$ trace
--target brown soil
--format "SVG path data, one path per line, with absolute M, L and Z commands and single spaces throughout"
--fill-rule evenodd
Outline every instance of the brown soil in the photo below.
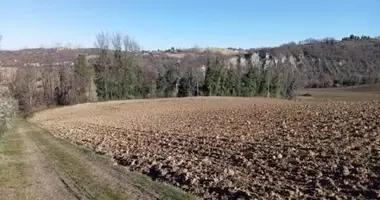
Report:
M 40 112 L 34 116 L 33 121 L 52 131 L 56 136 L 69 139 L 112 157 L 120 164 L 127 166 L 131 169 L 147 174 L 155 179 L 166 181 L 205 198 L 218 199 L 281 199 L 285 198 L 308 199 L 332 198 L 339 199 L 376 199 L 380 197 L 380 101 L 370 101 L 348 102 L 341 101 L 325 102 L 303 102 L 272 100 L 256 98 L 189 98 L 184 99 L 125 101 L 86 104 Z

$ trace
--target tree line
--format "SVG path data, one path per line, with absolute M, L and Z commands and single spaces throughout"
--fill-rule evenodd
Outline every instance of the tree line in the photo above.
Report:
M 167 58 L 159 61 L 151 56 L 153 67 L 143 62 L 148 59 L 142 58 L 141 47 L 133 38 L 119 34 L 109 35 L 105 33 L 99 33 L 96 38 L 96 48 L 98 52 L 96 57 L 80 54 L 75 59 L 72 64 L 53 65 L 53 60 L 46 59 L 45 63 L 52 63 L 44 66 L 28 66 L 18 68 L 14 76 L 14 80 L 9 83 L 9 88 L 14 98 L 18 101 L 20 110 L 26 113 L 32 112 L 37 109 L 88 102 L 114 100 L 145 98 L 185 97 L 194 96 L 238 96 L 247 97 L 256 96 L 292 98 L 298 84 L 296 71 L 290 67 L 276 66 L 272 63 L 257 67 L 250 63 L 243 65 L 242 61 L 245 55 L 240 55 L 234 65 L 227 63 L 228 59 L 221 55 L 187 55 L 180 59 Z
M 93 66 L 95 73 L 95 82 L 99 99 L 104 100 L 111 100 L 137 98 L 152 98 L 175 97 L 202 96 L 243 96 L 248 97 L 252 96 L 285 97 L 289 98 L 293 97 L 296 84 L 296 80 L 292 82 L 286 81 L 281 81 L 281 78 L 285 78 L 284 71 L 279 70 L 280 68 L 276 66 L 264 67 L 262 68 L 254 66 L 251 62 L 244 69 L 239 55 L 236 65 L 230 67 L 224 56 L 218 55 L 210 55 L 194 57 L 188 56 L 179 60 L 173 59 L 169 62 L 163 63 L 163 70 L 155 72 L 155 77 L 149 76 L 151 71 L 143 71 L 138 61 L 138 57 L 135 53 L 140 50 L 139 45 L 130 37 L 117 34 L 111 37 L 104 33 L 100 33 L 97 37 L 96 45 L 99 50 L 99 56 L 96 60 Z M 287 74 L 287 79 L 291 78 L 296 79 L 296 74 Z
M 75 60 L 74 65 L 70 66 L 61 65 L 57 66 L 52 65 L 40 67 L 34 66 L 28 66 L 17 69 L 13 81 L 9 82 L 8 86 L 13 96 L 18 102 L 19 109 L 24 112 L 27 113 L 31 112 L 36 109 L 80 103 L 94 101 L 94 98 L 87 92 L 92 90 L 91 89 L 92 68 L 88 66 L 86 58 L 84 55 L 79 55 Z

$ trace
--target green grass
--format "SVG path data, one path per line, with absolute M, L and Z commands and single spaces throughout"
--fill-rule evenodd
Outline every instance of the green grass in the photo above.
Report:
M 53 156 L 60 171 L 66 172 L 70 174 L 70 178 L 74 180 L 78 185 L 85 186 L 82 190 L 86 191 L 87 195 L 96 199 L 128 199 L 128 195 L 119 189 L 117 188 L 111 188 L 101 183 L 94 179 L 87 169 L 83 166 L 78 158 L 72 156 L 66 152 L 61 151 L 60 148 L 56 148 L 53 144 L 49 143 L 49 140 L 53 139 L 65 146 L 83 155 L 91 161 L 99 164 L 99 165 L 112 167 L 119 173 L 125 173 L 135 187 L 139 188 L 143 191 L 161 196 L 165 199 L 182 200 L 192 200 L 197 198 L 176 187 L 163 183 L 155 181 L 148 177 L 139 173 L 129 171 L 121 166 L 114 166 L 109 158 L 103 155 L 100 155 L 89 149 L 84 147 L 75 145 L 64 139 L 55 138 L 47 131 L 38 127 L 39 131 L 34 133 L 33 137 L 47 148 L 47 152 Z
M 134 185 L 143 190 L 152 192 L 168 199 L 175 200 L 195 200 L 199 198 L 185 192 L 179 188 L 162 182 L 154 181 L 149 177 L 140 173 L 123 170 L 123 166 L 117 166 L 118 169 L 115 169 L 121 173 L 127 173 L 131 180 L 133 181 Z M 105 165 L 110 165 L 109 159 L 104 156 L 98 155 L 89 149 L 84 147 L 76 146 L 75 148 L 85 154 L 89 157 L 97 157 L 93 158 Z M 66 140 L 62 142 L 67 142 Z
M 73 182 L 77 188 L 83 194 L 89 199 L 110 200 L 122 200 L 129 199 L 129 195 L 117 188 L 112 188 L 94 179 L 94 178 L 87 168 L 83 165 L 79 159 L 66 152 L 62 151 L 60 148 L 56 148 L 49 140 L 43 137 L 42 134 L 48 134 L 46 133 L 41 133 L 33 132 L 32 137 L 46 148 L 46 151 L 53 160 L 59 172 L 63 176 L 69 177 Z
M 132 172 L 133 181 L 140 185 L 141 187 L 145 188 L 149 188 L 154 191 L 155 191 L 155 193 L 165 197 L 168 199 L 179 200 L 193 200 L 197 199 L 196 197 L 192 196 L 173 186 L 167 184 L 154 181 L 150 180 L 152 179 L 148 177 L 147 176 Z
M 7 131 L 6 131 L 2 137 L 0 137 L 0 154 L 7 155 L 11 156 L 17 154 L 21 155 L 22 153 L 23 146 L 23 142 L 21 138 L 20 139 L 20 135 L 15 129 L 11 129 Z
M 5 164 L 0 164 L 0 186 L 3 187 L 9 187 L 13 188 L 13 187 L 18 185 L 18 180 L 23 177 L 24 173 L 25 164 L 21 162 L 13 162 Z
M 24 187 L 27 183 L 26 178 L 26 164 L 22 161 L 23 155 L 23 141 L 20 137 L 20 135 L 14 128 L 5 132 L 0 138 L 0 189 L 4 194 L 0 199 L 26 199 Z

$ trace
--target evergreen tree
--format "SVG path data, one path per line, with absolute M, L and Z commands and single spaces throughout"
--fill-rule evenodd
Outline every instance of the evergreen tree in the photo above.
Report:
M 257 94 L 260 95 L 264 96 L 267 95 L 268 87 L 268 82 L 267 84 L 268 76 L 268 71 L 266 69 L 262 69 L 259 73 L 259 76 L 257 80 L 257 84 L 258 88 L 257 90 Z
M 237 78 L 235 73 L 233 69 L 229 69 L 226 74 L 224 81 L 224 95 L 227 96 L 232 96 L 236 95 L 236 86 L 235 88 L 236 82 L 236 78 Z
M 165 91 L 167 90 L 168 84 L 167 80 L 166 80 L 165 76 L 164 76 L 160 73 L 159 72 L 158 77 L 156 81 L 156 96 L 162 98 L 162 97 L 166 97 Z
M 279 83 L 279 77 L 277 73 L 272 73 L 272 77 L 271 77 L 269 90 L 270 92 L 270 97 L 276 97 L 274 98 L 280 97 L 281 94 L 280 93 L 281 89 Z
M 132 74 L 133 74 L 135 78 L 133 79 L 134 83 L 133 81 L 134 88 L 133 89 L 133 94 L 134 98 L 141 98 L 148 93 L 149 89 L 144 83 L 144 80 L 145 78 L 142 71 L 140 66 L 135 63 L 134 64 L 132 70 Z
M 195 95 L 197 93 L 196 88 L 197 84 L 196 79 L 193 75 L 191 70 L 188 70 L 182 78 L 181 77 L 179 81 L 178 92 L 178 97 L 186 97 Z
M 223 63 L 223 59 L 219 58 L 216 58 L 215 63 L 215 70 L 213 76 L 213 92 L 215 95 L 220 96 L 221 83 L 223 76 L 222 78 L 224 66 Z
M 95 79 L 94 81 L 97 89 L 97 94 L 100 99 L 104 100 L 108 100 L 107 83 L 108 76 L 109 72 L 108 70 L 110 62 L 110 61 L 108 57 L 107 49 L 102 49 L 101 48 L 99 57 L 94 65 Z
M 233 96 L 242 96 L 242 65 L 241 61 L 242 57 L 239 55 L 237 59 L 237 63 L 235 75 L 234 80 L 234 92 Z
M 211 64 L 211 60 L 209 58 L 207 59 L 206 70 L 204 84 L 203 89 L 204 93 L 208 96 L 211 96 L 212 94 L 212 86 L 213 82 L 212 78 L 213 74 L 213 70 Z
M 87 64 L 87 60 L 85 55 L 78 55 L 74 64 L 74 72 L 75 84 L 77 95 L 76 94 L 77 100 L 77 102 L 84 103 L 82 102 L 87 102 L 89 99 L 89 95 L 91 82 L 91 77 L 93 76 L 92 71 L 92 70 Z
M 177 64 L 174 66 L 170 66 L 165 75 L 165 78 L 167 82 L 167 86 L 165 92 L 165 96 L 168 97 L 175 97 L 178 95 L 179 77 L 178 69 L 178 65 Z
M 256 70 L 252 65 L 248 70 L 248 71 L 243 77 L 242 81 L 243 89 L 242 96 L 250 97 L 256 95 L 258 91 L 257 83 L 257 79 L 258 79 Z
M 204 91 L 208 96 L 219 95 L 220 95 L 221 91 L 220 92 L 223 73 L 223 68 L 224 68 L 223 64 L 223 60 L 217 57 L 214 61 L 210 60 L 207 61 L 207 66 L 205 78 L 204 87 Z
M 122 60 L 123 61 L 121 73 L 118 75 L 122 77 L 121 84 L 120 83 L 121 87 L 122 85 L 120 93 L 122 94 L 122 98 L 125 99 L 129 99 L 139 97 L 141 96 L 140 91 L 139 85 L 143 78 L 142 75 L 140 68 L 136 63 L 133 57 L 129 56 Z
M 190 81 L 189 78 L 185 77 L 182 77 L 179 81 L 178 97 L 184 97 L 189 96 L 189 93 L 191 93 L 191 87 L 189 81 Z

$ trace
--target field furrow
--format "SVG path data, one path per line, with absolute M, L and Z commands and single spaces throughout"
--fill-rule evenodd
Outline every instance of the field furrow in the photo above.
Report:
M 120 164 L 149 175 L 154 179 L 165 181 L 205 198 L 215 199 L 232 198 L 253 199 L 307 198 L 318 199 L 324 197 L 338 197 L 345 200 L 351 197 L 373 199 L 380 198 L 380 101 L 346 102 L 342 101 L 312 102 L 302 102 L 256 98 L 189 98 L 185 99 L 143 100 L 109 102 L 79 105 L 43 111 L 36 114 L 31 120 L 49 130 L 58 137 L 67 138 L 79 144 L 87 146 L 99 152 L 107 154 Z

